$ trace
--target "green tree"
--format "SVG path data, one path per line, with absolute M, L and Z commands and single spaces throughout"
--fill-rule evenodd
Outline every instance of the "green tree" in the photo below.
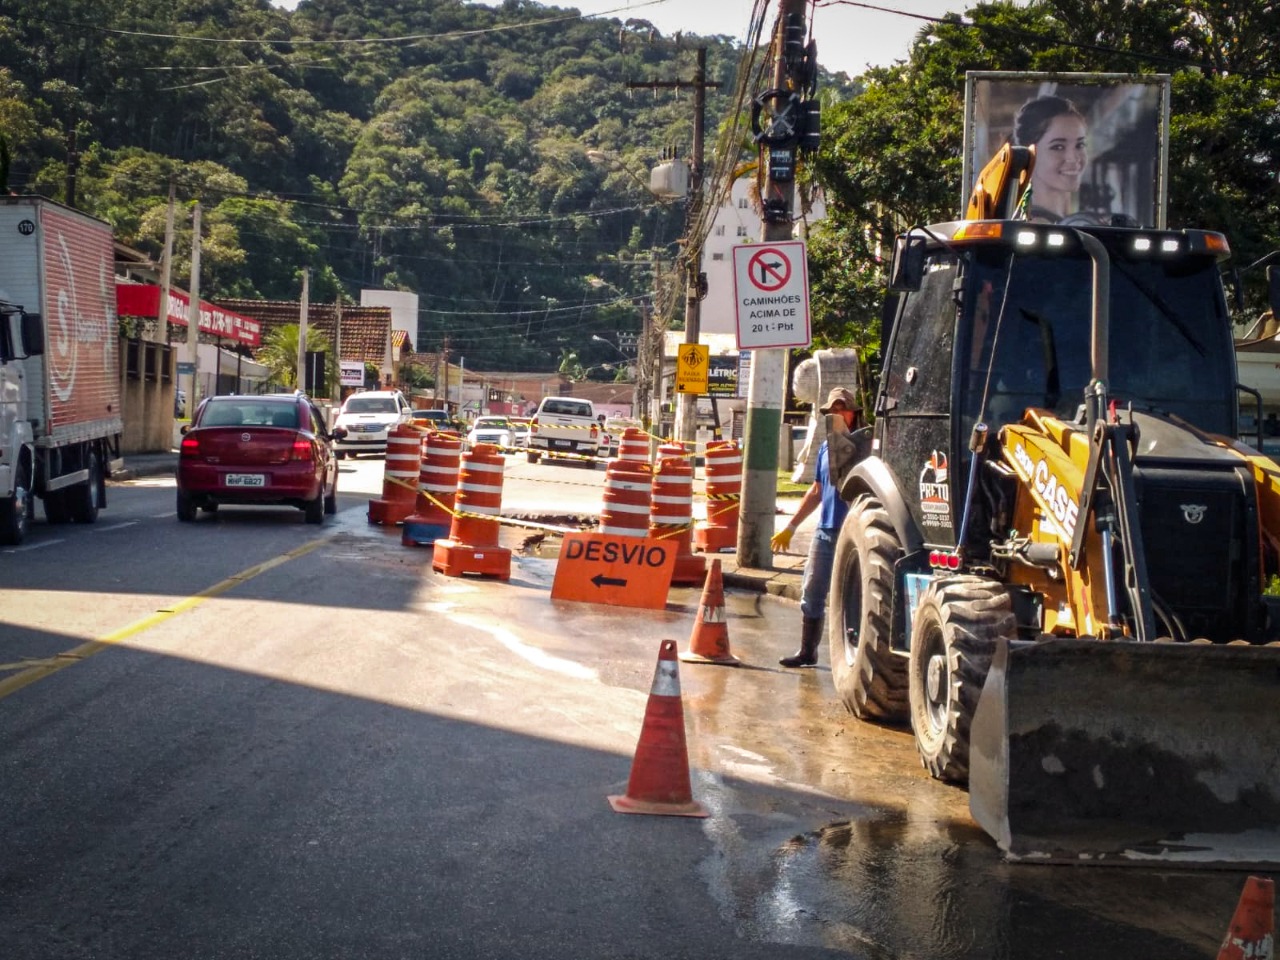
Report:
M 299 328 L 296 323 L 275 328 L 264 337 L 263 344 L 255 359 L 271 370 L 271 379 L 289 389 L 296 389 L 298 385 L 297 372 L 299 337 Z M 327 392 L 327 385 L 335 383 L 338 375 L 338 363 L 328 339 L 314 327 L 308 327 L 306 345 L 307 351 L 323 351 L 326 355 L 326 390 L 316 391 L 322 395 Z

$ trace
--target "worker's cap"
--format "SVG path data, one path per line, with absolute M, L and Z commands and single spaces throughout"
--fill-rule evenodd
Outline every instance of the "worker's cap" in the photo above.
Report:
M 822 414 L 828 414 L 834 404 L 838 401 L 843 403 L 848 410 L 860 410 L 860 406 L 851 391 L 843 387 L 833 387 L 829 393 L 825 404 L 819 408 Z

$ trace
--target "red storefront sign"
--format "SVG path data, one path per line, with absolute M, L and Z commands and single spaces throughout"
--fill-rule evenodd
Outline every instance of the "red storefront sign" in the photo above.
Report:
M 249 346 L 259 346 L 261 337 L 261 322 L 238 314 L 201 300 L 198 331 L 220 338 L 231 339 Z M 154 318 L 158 315 L 160 287 L 150 284 L 116 283 L 117 315 Z M 184 328 L 188 323 L 189 296 L 181 291 L 171 288 L 169 296 L 168 321 Z

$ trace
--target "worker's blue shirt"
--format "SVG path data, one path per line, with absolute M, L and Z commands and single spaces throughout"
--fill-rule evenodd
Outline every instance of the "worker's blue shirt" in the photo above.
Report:
M 821 501 L 818 522 L 819 527 L 837 531 L 842 524 L 848 511 L 848 506 L 841 497 L 839 491 L 831 480 L 828 453 L 828 443 L 824 440 L 820 447 L 816 467 L 816 480 L 820 483 Z

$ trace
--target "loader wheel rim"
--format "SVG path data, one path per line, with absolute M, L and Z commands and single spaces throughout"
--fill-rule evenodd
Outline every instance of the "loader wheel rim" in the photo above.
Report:
M 926 711 L 931 728 L 935 733 L 946 728 L 949 709 L 949 697 L 948 666 L 945 650 L 940 649 L 940 636 L 930 635 L 925 669 L 926 683 Z

